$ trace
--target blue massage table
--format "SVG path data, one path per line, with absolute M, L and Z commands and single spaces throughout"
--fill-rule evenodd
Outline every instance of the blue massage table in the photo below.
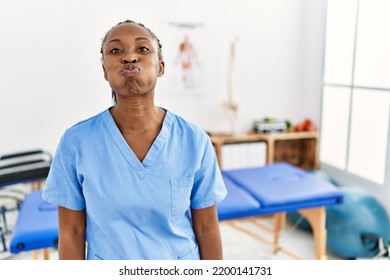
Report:
M 58 222 L 57 207 L 54 205 L 47 202 L 42 199 L 42 190 L 36 190 L 27 195 L 20 208 L 19 215 L 11 236 L 10 247 L 10 252 L 14 254 L 26 251 L 32 251 L 36 252 L 40 249 L 44 249 L 44 259 L 49 259 L 49 253 L 48 248 L 56 248 L 58 244 Z M 38 258 L 34 255 L 34 259 Z
M 4 155 L 0 156 L 0 188 L 21 183 L 29 183 L 33 187 L 22 194 L 16 192 L 12 193 L 1 190 L 0 196 L 16 199 L 18 206 L 18 217 L 15 226 L 9 231 L 5 217 L 5 211 L 11 211 L 8 209 L 2 210 L 3 222 L 7 231 L 0 236 L 4 247 L 6 250 L 5 235 L 11 233 L 10 246 L 10 252 L 15 254 L 24 251 L 33 250 L 34 259 L 38 257 L 38 249 L 43 249 L 45 260 L 49 257 L 48 252 L 48 248 L 57 246 L 58 232 L 57 208 L 42 200 L 41 195 L 41 187 L 49 172 L 52 160 L 51 154 L 42 150 L 32 150 L 23 152 Z
M 342 203 L 343 199 L 342 192 L 333 185 L 325 181 L 320 179 L 314 175 L 299 168 L 287 163 L 274 163 L 262 167 L 227 170 L 222 171 L 223 178 L 228 191 L 227 197 L 217 205 L 219 221 L 226 222 L 233 227 L 251 235 L 273 246 L 275 253 L 284 249 L 279 244 L 279 235 L 285 224 L 286 218 L 286 212 L 293 211 L 298 211 L 311 225 L 314 239 L 316 255 L 317 259 L 326 259 L 326 218 L 325 207 L 331 205 Z M 273 242 L 268 242 L 261 237 L 255 236 L 248 231 L 237 226 L 233 221 L 239 219 L 248 219 L 257 217 L 271 214 L 274 219 L 274 238 Z M 294 255 L 290 253 L 291 256 L 298 258 Z

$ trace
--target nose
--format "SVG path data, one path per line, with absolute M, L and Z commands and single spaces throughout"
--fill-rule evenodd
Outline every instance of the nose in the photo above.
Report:
M 124 57 L 122 60 L 122 62 L 126 64 L 129 63 L 136 63 L 140 60 L 136 57 L 130 57 L 132 58 L 128 57 Z

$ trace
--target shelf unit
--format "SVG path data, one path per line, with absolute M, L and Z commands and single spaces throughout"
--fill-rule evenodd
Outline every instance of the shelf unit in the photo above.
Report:
M 222 146 L 226 144 L 234 144 L 256 142 L 265 142 L 267 146 L 267 163 L 282 162 L 287 162 L 306 170 L 318 169 L 319 165 L 319 157 L 318 153 L 319 141 L 319 133 L 315 131 L 313 132 L 295 132 L 277 133 L 269 134 L 251 133 L 239 135 L 217 134 L 210 134 L 211 141 L 214 146 L 219 166 L 222 170 Z

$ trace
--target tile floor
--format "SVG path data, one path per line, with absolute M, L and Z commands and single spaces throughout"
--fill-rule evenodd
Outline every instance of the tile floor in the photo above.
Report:
M 241 260 L 245 259 L 252 260 L 294 260 L 298 259 L 309 260 L 316 260 L 314 244 L 312 233 L 301 229 L 289 221 L 287 221 L 284 230 L 282 230 L 280 235 L 279 244 L 283 249 L 275 254 L 273 247 L 269 244 L 273 239 L 273 234 L 254 224 L 249 221 L 245 221 L 233 222 L 240 227 L 254 234 L 256 237 L 251 236 L 225 223 L 221 223 L 221 234 L 223 243 L 224 255 L 224 259 L 234 259 Z M 272 227 L 272 219 L 259 219 L 260 223 L 270 228 Z M 328 252 L 327 255 L 328 259 L 335 260 L 342 259 Z M 256 236 L 266 240 L 265 241 L 259 240 Z

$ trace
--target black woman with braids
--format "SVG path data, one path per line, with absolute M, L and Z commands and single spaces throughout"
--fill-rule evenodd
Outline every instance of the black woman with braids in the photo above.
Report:
M 68 259 L 222 259 L 222 249 L 216 205 L 227 194 L 216 159 L 213 147 L 208 136 L 203 130 L 167 109 L 155 105 L 154 99 L 157 80 L 163 76 L 165 66 L 161 50 L 162 46 L 156 35 L 142 24 L 127 20 L 118 24 L 108 31 L 102 42 L 101 55 L 104 77 L 110 85 L 115 102 L 113 106 L 98 114 L 76 124 L 66 130 L 57 149 L 43 193 L 44 199 L 58 206 L 59 224 L 59 259 Z

